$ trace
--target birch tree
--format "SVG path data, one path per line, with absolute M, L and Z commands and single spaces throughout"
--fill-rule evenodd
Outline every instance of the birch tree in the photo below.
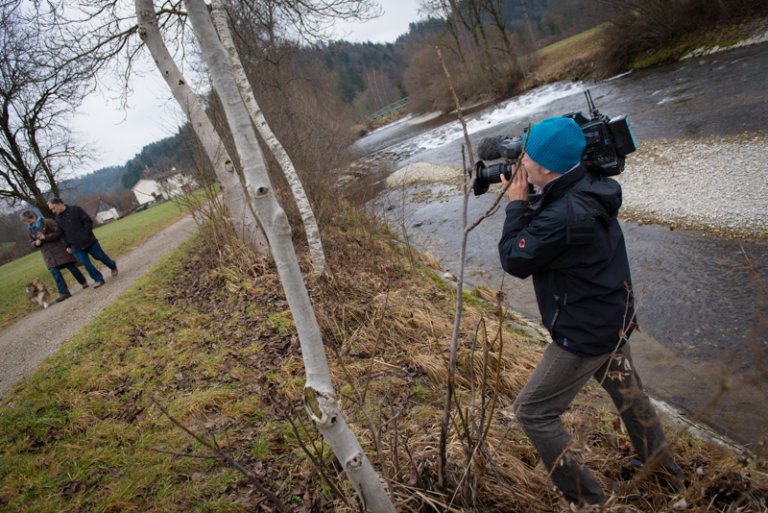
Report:
M 195 133 L 199 139 L 221 185 L 224 202 L 228 207 L 233 226 L 240 239 L 260 254 L 267 254 L 268 250 L 266 238 L 259 224 L 248 197 L 235 168 L 234 162 L 206 112 L 203 101 L 191 88 L 169 52 L 160 32 L 152 0 L 134 0 L 139 26 L 139 34 L 152 56 L 158 69 L 171 90 L 174 97 L 188 118 Z
M 277 201 L 258 142 L 254 127 L 234 78 L 226 50 L 219 39 L 203 0 L 185 0 L 189 18 L 217 93 L 220 97 L 242 166 L 244 183 L 254 212 L 264 229 L 297 330 L 306 372 L 304 400 L 306 410 L 343 467 L 365 511 L 393 513 L 395 509 L 377 474 L 341 413 L 339 401 L 335 393 L 319 327 L 298 263 L 291 237 L 291 231 L 286 214 Z M 152 0 L 134 0 L 143 3 Z
M 226 50 L 232 72 L 242 99 L 252 120 L 261 136 L 278 162 L 289 184 L 303 222 L 314 272 L 321 275 L 325 272 L 325 256 L 316 219 L 306 193 L 293 163 L 282 145 L 270 128 L 255 98 L 246 75 L 228 25 L 227 14 L 221 0 L 212 0 L 212 18 L 221 43 Z

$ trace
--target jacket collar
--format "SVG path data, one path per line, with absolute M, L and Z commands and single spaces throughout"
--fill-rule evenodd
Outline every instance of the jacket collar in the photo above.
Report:
M 566 192 L 570 189 L 586 175 L 586 169 L 583 165 L 579 165 L 578 167 L 564 174 L 560 177 L 552 181 L 544 187 L 542 191 L 537 195 L 532 196 L 529 200 L 532 207 L 537 210 L 541 208 L 545 205 L 554 201 L 564 196 Z

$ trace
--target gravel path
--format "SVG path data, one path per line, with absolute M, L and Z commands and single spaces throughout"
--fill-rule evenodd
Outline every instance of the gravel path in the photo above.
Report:
M 61 345 L 69 340 L 82 328 L 90 323 L 104 308 L 110 304 L 138 278 L 146 274 L 160 258 L 180 245 L 196 232 L 197 226 L 189 215 L 146 240 L 142 245 L 117 259 L 120 274 L 115 279 L 106 274 L 106 285 L 98 289 L 79 290 L 77 284 L 72 288 L 73 296 L 64 302 L 52 305 L 47 309 L 37 311 L 0 332 L 0 396 L 4 395 L 12 385 L 33 371 L 46 358 L 54 353 Z

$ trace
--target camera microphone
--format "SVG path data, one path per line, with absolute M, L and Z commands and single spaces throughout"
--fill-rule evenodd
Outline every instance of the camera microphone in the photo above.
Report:
M 481 160 L 496 160 L 502 158 L 512 160 L 516 160 L 522 152 L 521 137 L 517 136 L 513 137 L 501 136 L 489 137 L 483 139 L 478 146 L 478 155 Z
M 500 143 L 506 137 L 502 136 L 497 136 L 495 137 L 487 137 L 481 140 L 478 146 L 478 157 L 482 160 L 493 160 L 500 159 L 502 156 L 500 150 Z

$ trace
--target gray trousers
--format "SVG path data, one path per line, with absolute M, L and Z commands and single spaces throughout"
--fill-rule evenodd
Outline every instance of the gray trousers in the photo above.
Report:
M 565 350 L 553 343 L 548 346 L 535 370 L 513 404 L 513 410 L 518 421 L 538 452 L 554 482 L 570 501 L 580 504 L 597 504 L 605 501 L 601 485 L 592 474 L 579 460 L 577 453 L 570 448 L 571 437 L 561 422 L 560 416 L 568 407 L 579 391 L 592 376 L 599 381 L 611 397 L 619 412 L 640 460 L 677 473 L 679 470 L 671 455 L 657 415 L 647 396 L 643 391 L 642 384 L 632 361 L 628 343 L 615 352 L 593 357 L 576 355 Z

